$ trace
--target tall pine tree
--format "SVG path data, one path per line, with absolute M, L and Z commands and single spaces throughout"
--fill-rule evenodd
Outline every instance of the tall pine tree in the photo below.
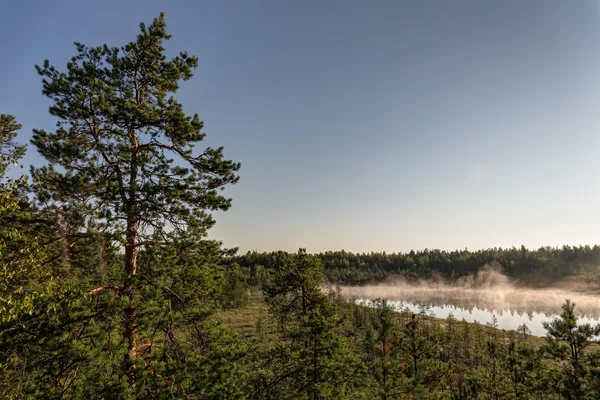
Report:
M 240 164 L 223 158 L 223 148 L 209 148 L 195 152 L 195 145 L 204 140 L 203 123 L 196 115 L 188 116 L 173 96 L 182 81 L 190 79 L 199 59 L 184 52 L 171 59 L 166 58 L 163 42 L 169 39 L 163 13 L 149 25 L 142 24 L 136 40 L 121 47 L 98 46 L 93 48 L 76 42 L 76 54 L 62 71 L 46 61 L 35 68 L 43 78 L 43 93 L 53 101 L 49 112 L 58 119 L 56 131 L 34 130 L 32 143 L 48 161 L 49 165 L 32 171 L 37 187 L 39 201 L 52 201 L 64 210 L 76 209 L 81 221 L 81 230 L 93 229 L 105 232 L 123 248 L 123 271 L 113 283 L 93 288 L 88 292 L 100 296 L 106 291 L 114 292 L 121 310 L 121 332 L 127 347 L 124 366 L 131 385 L 135 387 L 137 357 L 148 347 L 138 339 L 142 293 L 144 286 L 160 285 L 142 277 L 137 258 L 146 246 L 162 245 L 190 229 L 202 236 L 215 223 L 209 213 L 214 210 L 227 210 L 232 202 L 219 192 L 224 186 L 237 182 Z M 159 287 L 164 294 L 170 292 L 163 287 Z

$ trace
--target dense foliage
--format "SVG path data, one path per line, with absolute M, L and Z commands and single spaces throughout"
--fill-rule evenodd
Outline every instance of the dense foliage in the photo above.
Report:
M 451 279 L 474 274 L 484 266 L 492 264 L 498 266 L 509 277 L 526 281 L 530 280 L 539 281 L 540 277 L 551 279 L 576 275 L 583 275 L 586 280 L 598 280 L 600 261 L 600 246 L 564 246 L 559 248 L 547 247 L 531 250 L 524 247 L 503 249 L 499 248 L 474 251 L 465 250 L 455 251 L 429 250 L 413 251 L 406 253 L 354 253 L 343 251 L 333 251 L 317 254 L 323 265 L 326 281 L 331 283 L 358 284 L 380 281 L 392 275 L 400 275 L 408 279 L 427 278 L 435 276 Z M 251 269 L 261 266 L 268 269 L 274 267 L 280 252 L 263 253 L 249 252 L 244 255 L 234 257 L 230 261 Z
M 343 299 L 336 291 L 322 291 L 323 281 L 360 283 L 394 274 L 419 277 L 436 273 L 451 277 L 472 273 L 486 263 L 497 261 L 512 276 L 543 273 L 555 276 L 594 270 L 599 248 L 522 249 L 452 252 L 426 251 L 414 253 L 356 255 L 339 251 L 312 256 L 302 249 L 296 253 L 250 253 L 240 257 L 205 236 L 212 224 L 211 211 L 228 209 L 231 202 L 219 190 L 237 181 L 239 164 L 223 158 L 223 148 L 194 151 L 205 136 L 198 116 L 188 117 L 173 96 L 181 80 L 190 79 L 198 60 L 184 52 L 168 60 L 162 43 L 169 38 L 163 15 L 147 26 L 142 23 L 137 40 L 122 47 L 76 45 L 76 54 L 63 71 L 46 62 L 36 69 L 43 77 L 43 93 L 53 101 L 49 112 L 59 120 L 56 131 L 35 130 L 32 143 L 49 164 L 31 169 L 31 176 L 7 177 L 6 170 L 19 164 L 26 147 L 17 143 L 18 124 L 13 116 L 0 115 L 0 398 L 101 399 L 504 399 L 600 399 L 600 356 L 593 340 L 600 328 L 578 323 L 572 302 L 565 302 L 561 317 L 546 325 L 548 336 L 544 342 L 528 336 L 526 325 L 517 332 L 499 331 L 492 320 L 490 326 L 450 319 L 443 321 L 392 309 L 383 298 L 368 307 Z

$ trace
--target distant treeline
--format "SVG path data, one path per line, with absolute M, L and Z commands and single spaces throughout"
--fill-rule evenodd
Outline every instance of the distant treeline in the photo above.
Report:
M 427 249 L 405 253 L 355 253 L 344 251 L 332 251 L 316 254 L 324 266 L 325 280 L 330 283 L 353 284 L 361 284 L 380 281 L 390 276 L 399 275 L 409 280 L 439 276 L 449 280 L 475 273 L 484 266 L 492 264 L 499 266 L 507 276 L 525 281 L 542 276 L 548 278 L 556 278 L 595 272 L 600 263 L 600 246 L 584 246 L 542 247 L 536 250 L 531 250 L 524 247 L 499 248 L 471 251 L 466 249 L 453 251 L 431 250 Z M 258 265 L 270 270 L 277 267 L 287 252 L 251 252 L 231 258 L 230 263 L 236 263 L 249 273 L 253 274 Z M 263 268 L 258 268 L 259 273 L 264 274 Z

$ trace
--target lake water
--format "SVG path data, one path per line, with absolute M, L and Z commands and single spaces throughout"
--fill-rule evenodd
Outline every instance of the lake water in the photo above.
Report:
M 446 318 L 451 314 L 458 320 L 464 319 L 469 322 L 489 323 L 496 316 L 499 329 L 513 330 L 525 323 L 534 335 L 543 336 L 547 333 L 543 326 L 543 322 L 550 321 L 560 313 L 562 305 L 567 298 L 575 302 L 580 324 L 585 323 L 596 324 L 600 322 L 600 297 L 596 296 L 557 290 L 537 290 L 517 288 L 509 286 L 482 288 L 458 288 L 445 285 L 421 285 L 413 286 L 404 284 L 398 285 L 387 285 L 359 286 L 342 286 L 342 295 L 368 305 L 370 300 L 378 298 L 386 298 L 397 311 L 423 312 L 438 318 Z

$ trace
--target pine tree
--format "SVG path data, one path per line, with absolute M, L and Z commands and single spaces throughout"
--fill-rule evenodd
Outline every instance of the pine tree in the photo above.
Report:
M 506 354 L 502 361 L 504 370 L 507 377 L 510 382 L 510 391 L 515 399 L 527 398 L 528 394 L 534 391 L 535 373 L 539 372 L 540 360 L 538 355 L 532 347 L 525 343 L 513 341 L 508 344 Z
M 43 78 L 43 93 L 53 101 L 49 112 L 59 119 L 56 131 L 34 130 L 32 143 L 50 164 L 32 171 L 40 204 L 52 204 L 59 209 L 78 216 L 77 228 L 83 236 L 105 234 L 109 241 L 120 244 L 124 253 L 121 270 L 113 272 L 109 283 L 90 287 L 87 293 L 120 317 L 113 321 L 126 344 L 123 370 L 135 392 L 136 380 L 148 372 L 136 370 L 147 365 L 138 358 L 148 354 L 152 329 L 148 325 L 146 310 L 155 306 L 149 299 L 148 292 L 170 301 L 184 296 L 164 284 L 170 271 L 162 270 L 160 280 L 140 268 L 139 255 L 154 246 L 167 246 L 186 235 L 201 238 L 214 223 L 210 211 L 229 209 L 231 201 L 218 192 L 225 186 L 237 182 L 240 164 L 223 159 L 223 148 L 209 148 L 195 153 L 195 146 L 204 139 L 203 123 L 196 115 L 188 116 L 173 96 L 182 81 L 190 79 L 199 59 L 184 52 L 168 60 L 162 43 L 169 39 L 163 13 L 148 26 L 142 23 L 136 40 L 121 47 L 98 46 L 90 47 L 76 42 L 76 54 L 62 72 L 47 61 L 35 68 Z M 187 313 L 200 302 L 192 297 L 184 300 Z M 192 272 L 185 291 L 203 278 Z M 187 268 L 180 268 L 178 280 L 196 266 L 186 263 Z
M 410 379 L 410 383 L 406 392 L 423 397 L 428 388 L 436 387 L 438 389 L 442 389 L 449 374 L 448 366 L 443 363 L 438 359 L 439 353 L 439 335 L 437 331 L 434 327 L 428 325 L 426 321 L 418 318 L 413 314 L 409 322 L 403 327 L 398 345 L 398 351 L 399 355 L 405 362 L 404 374 Z
M 590 324 L 578 324 L 577 317 L 575 310 L 575 304 L 569 300 L 566 300 L 562 307 L 563 310 L 559 317 L 550 322 L 543 322 L 544 327 L 547 331 L 545 350 L 555 357 L 569 360 L 559 375 L 562 375 L 564 387 L 561 394 L 568 399 L 583 399 L 592 398 L 592 393 L 588 387 L 586 380 L 588 373 L 588 366 L 585 359 L 585 350 L 592 342 L 592 337 L 600 335 L 600 325 L 593 326 Z
M 21 124 L 18 124 L 14 116 L 5 114 L 0 114 L 0 178 L 4 177 L 7 170 L 10 165 L 17 165 L 22 156 L 25 154 L 26 146 L 24 145 L 19 145 L 15 140 L 18 132 L 21 128 Z
M 386 300 L 380 299 L 375 299 L 372 305 L 375 310 L 374 316 L 372 324 L 373 328 L 373 333 L 369 330 L 369 334 L 366 339 L 367 349 L 372 355 L 369 360 L 369 368 L 375 388 L 375 392 L 378 397 L 385 400 L 396 398 L 407 391 L 410 386 L 410 381 L 402 372 L 402 361 L 399 356 L 399 347 L 400 333 L 394 321 L 394 312 Z
M 265 358 L 268 364 L 273 366 L 263 387 L 258 388 L 259 394 L 255 397 L 264 398 L 317 399 L 326 398 L 342 398 L 352 391 L 353 377 L 358 369 L 358 364 L 348 340 L 340 334 L 343 326 L 343 317 L 337 303 L 321 291 L 322 275 L 322 265 L 316 257 L 307 254 L 305 249 L 300 249 L 298 253 L 284 258 L 269 285 L 264 288 L 271 314 L 283 324 L 285 333 L 282 342 L 269 351 Z

